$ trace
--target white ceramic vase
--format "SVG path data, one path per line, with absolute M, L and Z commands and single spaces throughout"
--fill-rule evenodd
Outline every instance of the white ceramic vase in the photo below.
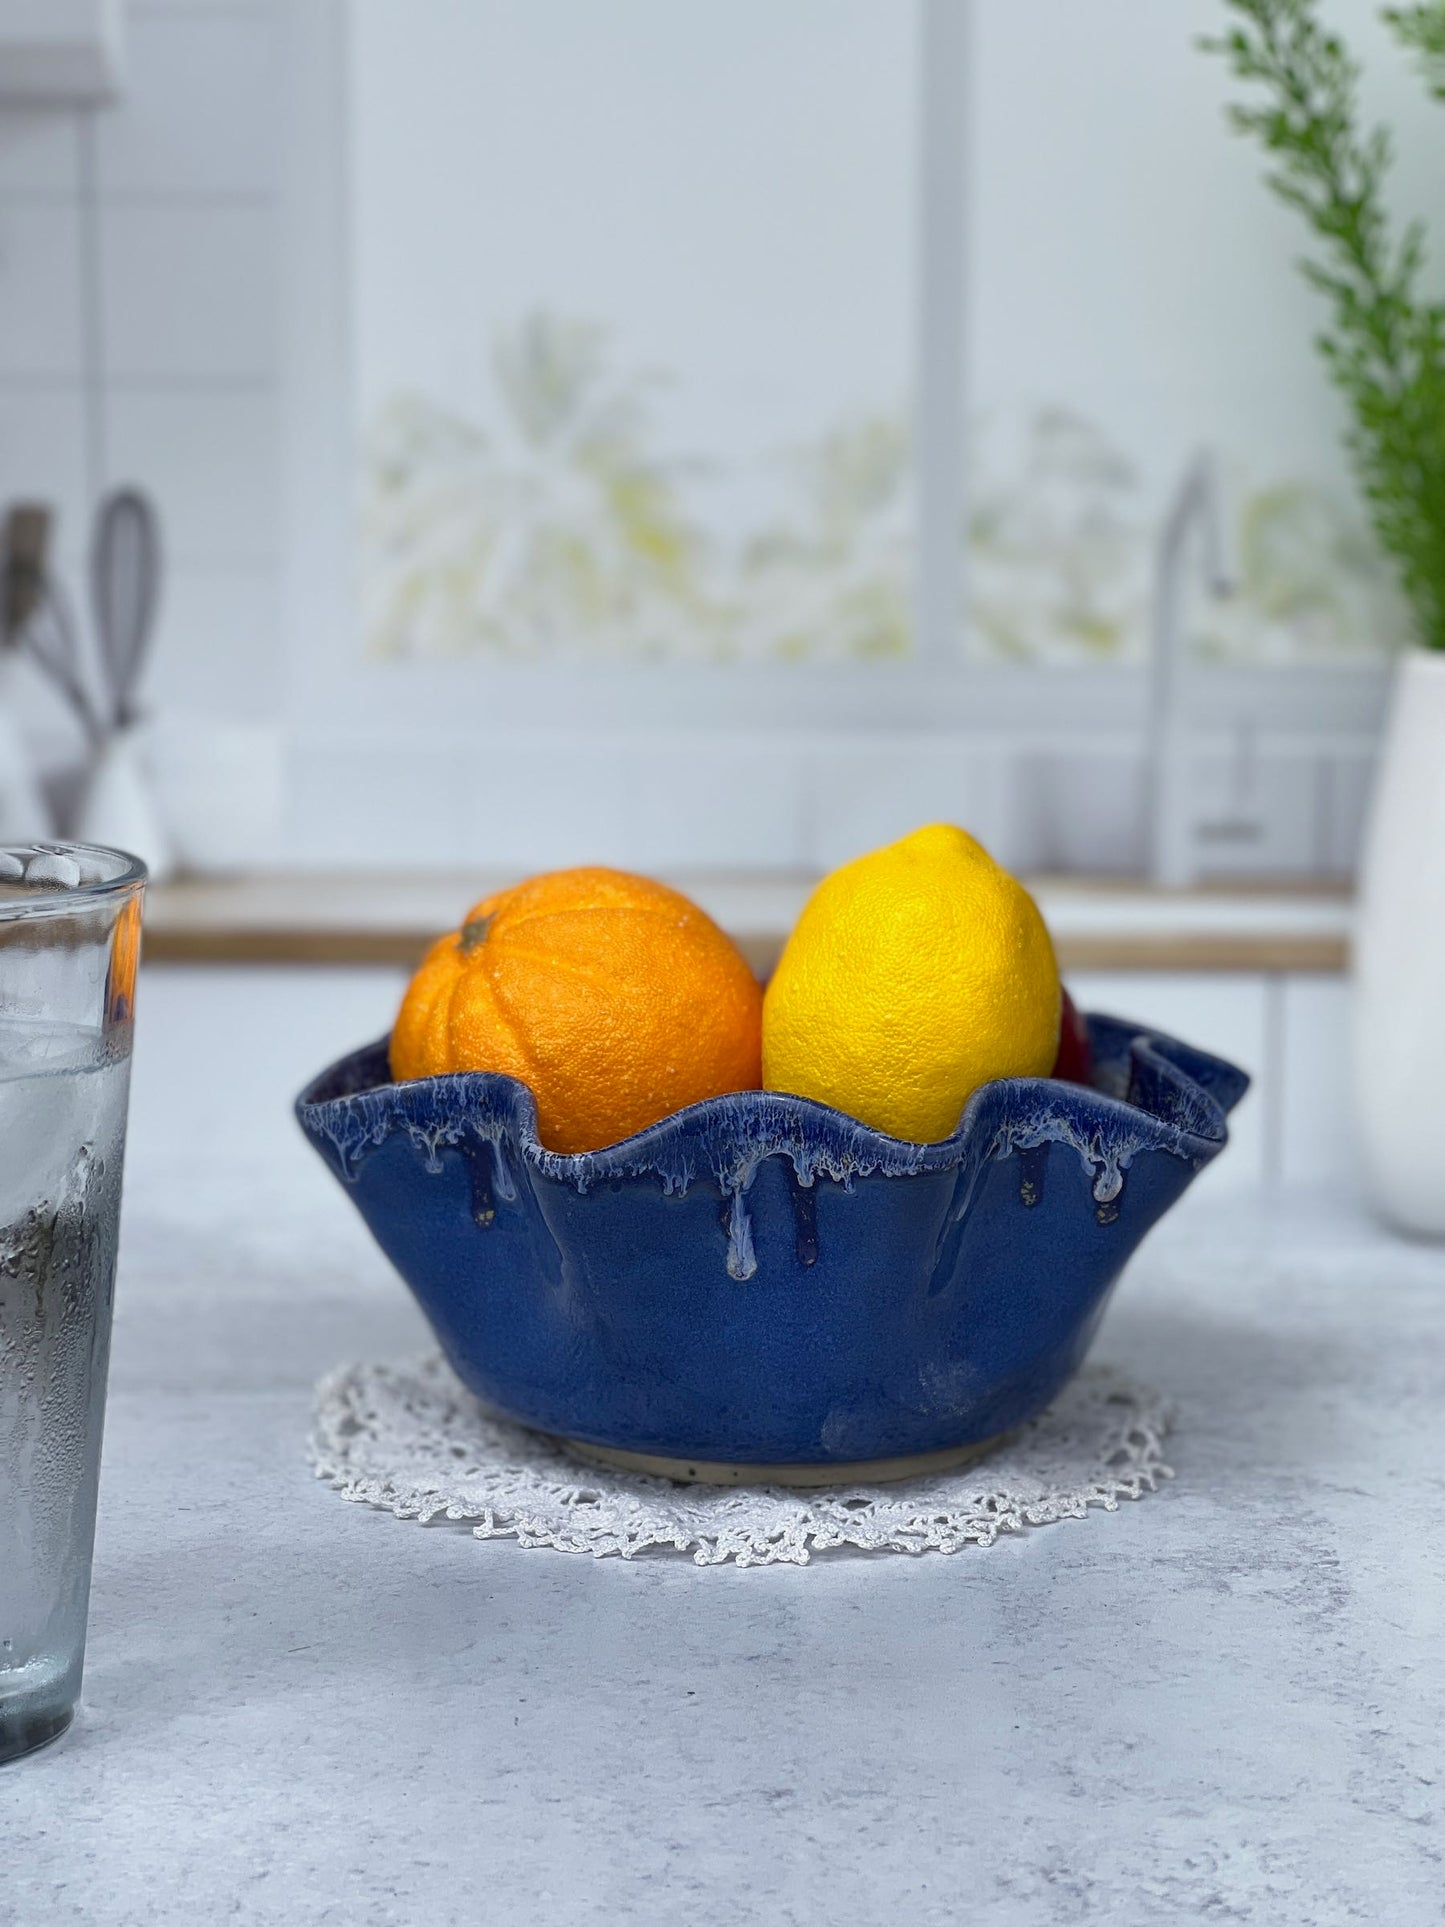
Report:
M 1402 660 L 1396 674 L 1362 867 L 1355 945 L 1356 1008 L 1355 1087 L 1359 1140 L 1367 1189 L 1377 1210 L 1392 1226 L 1418 1236 L 1445 1238 L 1445 1130 L 1440 1120 L 1445 1100 L 1445 652 L 1414 649 Z

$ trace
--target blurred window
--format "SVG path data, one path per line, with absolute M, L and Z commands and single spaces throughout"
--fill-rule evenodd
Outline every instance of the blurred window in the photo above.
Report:
M 826 665 L 904 661 L 914 652 L 914 441 L 919 9 L 875 0 L 730 0 L 726 7 L 646 0 L 365 0 L 352 9 L 350 159 L 362 646 L 371 659 L 532 665 Z

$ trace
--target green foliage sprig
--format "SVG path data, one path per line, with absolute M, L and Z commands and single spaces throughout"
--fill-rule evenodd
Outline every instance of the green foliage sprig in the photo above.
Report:
M 1388 8 L 1383 15 L 1403 42 L 1415 52 L 1430 89 L 1436 98 L 1445 99 L 1445 6 L 1437 0 L 1404 8 Z
M 1330 303 L 1330 320 L 1316 342 L 1352 413 L 1348 443 L 1378 536 L 1397 564 L 1422 643 L 1445 651 L 1445 307 L 1423 294 L 1424 229 L 1414 221 L 1396 238 L 1383 195 L 1393 151 L 1385 128 L 1360 129 L 1358 99 L 1359 67 L 1340 39 L 1321 24 L 1315 0 L 1225 0 L 1237 23 L 1229 33 L 1200 43 L 1226 58 L 1239 79 L 1262 90 L 1261 102 L 1231 108 L 1233 126 L 1259 140 L 1271 158 L 1268 185 L 1306 218 L 1319 244 L 1301 270 Z M 1397 34 L 1419 57 L 1432 90 L 1445 99 L 1445 0 L 1430 0 L 1385 14 Z

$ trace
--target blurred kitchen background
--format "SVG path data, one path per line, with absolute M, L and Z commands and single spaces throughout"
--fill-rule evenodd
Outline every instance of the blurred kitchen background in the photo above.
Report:
M 56 833 L 150 823 L 175 872 L 151 911 L 151 959 L 376 968 L 379 1010 L 426 933 L 456 920 L 478 881 L 588 859 L 659 871 L 685 883 L 766 961 L 817 871 L 932 818 L 959 820 L 1039 885 L 1075 988 L 1250 1063 L 1261 1076 L 1219 1177 L 1338 1181 L 1352 1170 L 1344 1070 L 1349 899 L 1390 663 L 1409 626 L 1348 474 L 1338 403 L 1312 349 L 1319 304 L 1296 272 L 1302 234 L 1224 118 L 1235 84 L 1194 42 L 1228 23 L 1219 0 L 729 0 L 0 0 L 0 505 L 8 529 L 1 726 L 29 757 Z M 1430 208 L 1445 121 L 1366 0 L 1325 6 L 1364 59 L 1367 109 L 1394 129 L 1399 210 Z M 86 791 L 100 750 L 33 651 L 72 648 L 87 688 L 102 690 L 106 622 L 141 656 L 122 780 Z M 155 518 L 127 535 L 98 570 L 91 529 L 104 497 L 137 489 Z

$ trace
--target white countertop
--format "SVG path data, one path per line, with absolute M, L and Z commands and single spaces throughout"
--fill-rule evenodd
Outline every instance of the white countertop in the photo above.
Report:
M 1095 1351 L 1176 1396 L 1175 1482 L 1150 1499 L 944 1559 L 831 1555 L 803 1569 L 701 1569 L 674 1557 L 598 1562 L 403 1522 L 345 1503 L 310 1477 L 303 1454 L 312 1379 L 342 1357 L 389 1357 L 425 1344 L 419 1317 L 286 1114 L 291 1091 L 338 1049 L 384 1029 L 396 991 L 392 972 L 155 971 L 146 979 L 85 1708 L 64 1742 L 0 1773 L 0 1924 L 126 1927 L 208 1922 L 569 1927 L 582 1923 L 1139 1923 L 1212 1920 L 1407 1927 L 1440 1920 L 1440 1734 L 1445 1728 L 1445 1569 L 1439 1443 L 1445 1364 L 1445 1254 L 1378 1234 L 1345 1198 L 1199 1196 L 1156 1232 L 1122 1284 Z

